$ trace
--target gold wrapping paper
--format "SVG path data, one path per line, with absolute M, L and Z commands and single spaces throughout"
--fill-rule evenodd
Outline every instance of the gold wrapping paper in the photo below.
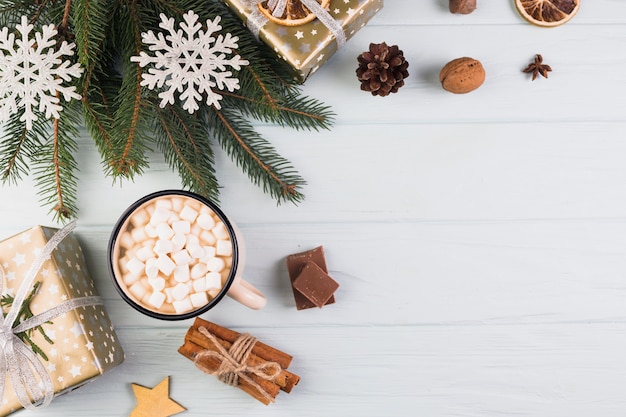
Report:
M 68 392 L 86 383 L 123 362 L 124 354 L 108 316 L 102 305 L 78 308 L 53 319 L 51 323 L 43 325 L 44 331 L 54 343 L 50 344 L 37 332 L 33 332 L 32 339 L 48 356 L 48 361 L 41 359 L 53 380 L 55 396 Z M 58 246 L 40 270 L 35 280 L 41 282 L 41 288 L 30 304 L 32 311 L 36 315 L 67 300 L 81 297 L 98 295 L 93 282 L 87 270 L 83 253 L 75 237 L 71 233 Z M 5 294 L 15 295 L 20 285 L 22 278 L 40 251 L 57 230 L 45 227 L 37 226 L 0 242 L 0 263 L 6 273 Z M 5 416 L 21 408 L 7 375 L 4 396 L 0 404 L 0 416 Z
M 260 30 L 259 38 L 274 49 L 280 57 L 286 60 L 294 69 L 300 78 L 304 80 L 319 69 L 332 56 L 337 52 L 337 43 L 330 30 L 321 23 L 318 18 L 311 22 L 298 26 L 284 26 L 269 20 Z M 332 17 L 339 21 L 348 40 L 370 20 L 383 6 L 383 0 L 331 0 L 328 11 Z M 250 0 L 223 0 L 227 5 L 238 14 L 246 24 L 253 11 L 249 6 Z

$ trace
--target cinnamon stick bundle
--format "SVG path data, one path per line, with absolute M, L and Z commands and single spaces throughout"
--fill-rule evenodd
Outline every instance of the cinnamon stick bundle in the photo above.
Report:
M 270 378 L 262 373 L 242 371 L 238 378 L 237 387 L 266 405 L 274 401 L 280 390 L 290 393 L 301 378 L 286 369 L 292 361 L 292 356 L 256 340 L 245 356 L 248 359 L 237 368 L 252 369 L 263 369 L 268 366 L 277 367 L 275 374 Z M 246 336 L 232 330 L 202 319 L 196 318 L 193 324 L 186 333 L 184 343 L 178 350 L 182 355 L 193 361 L 201 369 L 208 373 L 217 374 L 221 371 L 223 362 L 232 360 L 229 353 L 239 339 Z M 208 331 L 210 338 L 205 335 Z M 230 356 L 225 358 L 224 354 Z

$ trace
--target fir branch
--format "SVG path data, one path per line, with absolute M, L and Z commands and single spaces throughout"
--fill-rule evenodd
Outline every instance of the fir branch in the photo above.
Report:
M 252 97 L 247 97 L 240 94 L 223 91 L 219 93 L 233 100 L 224 99 L 224 101 L 230 103 L 229 106 L 237 107 L 242 114 L 267 122 L 272 122 L 282 126 L 287 126 L 299 130 L 313 130 L 330 129 L 334 116 L 329 107 L 312 98 L 295 95 L 291 95 L 287 97 L 274 100 L 270 106 L 267 106 L 265 100 Z
M 115 39 L 114 47 L 119 51 L 119 64 L 121 68 L 122 78 L 120 90 L 116 98 L 114 122 L 111 138 L 113 139 L 113 153 L 110 160 L 112 175 L 116 178 L 131 178 L 136 174 L 141 174 L 148 165 L 148 161 L 145 153 L 148 148 L 148 129 L 145 120 L 145 107 L 142 95 L 141 78 L 142 71 L 140 67 L 130 63 L 130 57 L 139 54 L 142 47 L 140 22 L 142 21 L 139 11 L 140 5 L 133 1 L 127 1 L 125 6 L 118 9 L 119 13 L 113 20 L 121 26 L 112 28 Z
M 112 17 L 106 1 L 90 0 L 74 0 L 71 5 L 72 25 L 76 46 L 76 53 L 78 57 L 78 62 L 85 68 L 89 70 L 84 76 L 87 85 L 94 70 L 94 68 L 101 58 L 102 50 L 107 33 L 107 28 Z
M 5 26 L 14 27 L 15 23 L 19 22 L 22 15 L 31 16 L 36 16 L 41 8 L 39 5 L 30 0 L 0 0 L 0 25 Z M 43 0 L 42 3 L 47 3 L 47 0 Z
M 271 195 L 279 203 L 285 201 L 297 203 L 303 200 L 304 196 L 299 189 L 306 183 L 290 165 L 288 161 L 279 155 L 267 140 L 261 137 L 252 127 L 248 121 L 236 113 L 225 108 L 221 110 L 211 108 L 207 113 L 207 125 L 209 134 L 213 134 L 227 154 L 240 166 L 254 184 L 262 187 L 263 191 Z
M 19 121 L 19 115 L 13 115 L 6 127 L 5 135 L 0 143 L 0 163 L 1 177 L 2 181 L 16 184 L 21 179 L 22 175 L 28 175 L 28 167 L 24 149 L 28 145 L 27 138 L 28 131 L 23 123 Z
M 85 69 L 78 85 L 83 101 L 67 104 L 58 121 L 50 122 L 42 115 L 29 132 L 16 114 L 4 126 L 4 135 L 0 142 L 0 179 L 15 182 L 33 170 L 43 203 L 52 205 L 57 218 L 76 215 L 77 165 L 75 159 L 78 126 L 83 123 L 94 140 L 102 158 L 105 174 L 114 178 L 132 178 L 148 168 L 147 153 L 154 144 L 160 149 L 171 168 L 178 172 L 183 186 L 213 199 L 217 198 L 219 187 L 215 172 L 211 140 L 215 139 L 251 179 L 279 202 L 302 200 L 301 187 L 305 182 L 281 155 L 255 131 L 249 119 L 300 129 L 318 130 L 330 128 L 334 115 L 323 103 L 302 95 L 297 77 L 287 63 L 277 57 L 272 48 L 257 41 L 236 15 L 220 0 L 0 0 L 0 21 L 13 28 L 23 14 L 36 25 L 55 23 L 59 29 L 59 38 L 76 42 L 76 58 Z M 156 107 L 158 91 L 149 91 L 141 86 L 143 68 L 130 62 L 130 57 L 139 55 L 144 46 L 140 34 L 158 28 L 160 12 L 179 20 L 188 10 L 194 10 L 203 22 L 221 16 L 222 31 L 238 37 L 238 53 L 251 63 L 234 75 L 239 79 L 240 89 L 234 92 L 222 91 L 221 111 L 205 106 L 194 116 L 187 114 L 178 104 L 162 109 Z
M 53 121 L 52 137 L 39 150 L 33 157 L 34 177 L 39 190 L 40 201 L 45 205 L 50 206 L 56 220 L 63 220 L 75 217 L 77 212 L 76 200 L 77 190 L 77 163 L 74 157 L 78 148 L 75 140 L 79 135 L 78 127 L 81 123 L 79 102 L 69 102 L 65 107 L 59 118 Z
M 39 150 L 48 135 L 48 129 L 40 123 L 35 123 L 32 130 L 27 130 L 24 122 L 20 120 L 23 114 L 23 110 L 11 116 L 9 121 L 4 125 L 4 136 L 0 142 L 0 179 L 4 182 L 17 184 L 22 178 L 22 176 L 30 174 L 30 163 L 32 158 Z M 43 115 L 39 115 L 39 119 L 43 119 Z
M 99 61 L 91 61 L 85 72 L 82 94 L 84 124 L 94 140 L 102 158 L 105 174 L 115 178 L 114 169 L 118 154 L 115 150 L 115 145 L 113 137 L 114 133 L 113 128 L 116 124 L 115 119 L 116 110 L 115 105 L 121 86 L 121 77 L 114 66 L 115 58 L 109 55 L 111 48 L 107 48 L 107 41 L 105 37 L 102 52 L 98 56 Z
M 200 194 L 211 200 L 216 201 L 218 196 L 218 183 L 215 176 L 213 152 L 202 127 L 195 118 L 178 106 L 168 106 L 163 110 L 155 104 L 154 108 L 159 122 L 155 128 L 155 141 L 163 153 L 166 161 L 173 169 L 178 172 L 184 187 Z
M 30 346 L 34 353 L 38 354 L 46 361 L 50 360 L 45 353 L 32 339 L 32 334 L 35 330 L 39 332 L 47 343 L 54 344 L 54 343 L 46 333 L 41 325 L 32 328 L 16 334 L 19 339 Z M 36 281 L 33 286 L 32 290 L 24 300 L 17 315 L 17 319 L 13 327 L 26 320 L 34 317 L 34 313 L 32 311 L 30 305 L 34 297 L 38 292 L 42 284 L 40 281 Z M 9 308 L 13 305 L 14 297 L 8 294 L 3 294 L 0 298 L 0 307 L 5 308 Z M 52 321 L 47 321 L 46 324 L 52 324 Z

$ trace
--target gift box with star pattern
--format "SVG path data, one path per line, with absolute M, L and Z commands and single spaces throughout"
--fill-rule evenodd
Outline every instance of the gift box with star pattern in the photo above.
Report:
M 107 313 L 102 305 L 92 305 L 71 310 L 54 318 L 42 325 L 42 329 L 52 343 L 48 341 L 37 331 L 32 332 L 31 337 L 33 341 L 45 354 L 45 360 L 40 354 L 38 357 L 52 379 L 55 396 L 68 392 L 90 381 L 123 362 L 124 354 Z M 31 311 L 35 316 L 68 300 L 81 297 L 97 296 L 97 291 L 87 269 L 81 247 L 73 234 L 69 234 L 54 250 L 49 258 L 44 262 L 35 279 L 40 285 L 30 304 Z M 0 265 L 4 271 L 5 282 L 2 297 L 5 300 L 14 296 L 20 286 L 22 278 L 48 241 L 57 230 L 52 228 L 37 226 L 0 242 Z M 6 375 L 4 394 L 0 404 L 0 417 L 22 408 L 11 384 L 10 377 Z M 8 305 L 3 308 L 6 314 Z
M 317 17 L 308 23 L 293 25 L 288 20 L 280 23 L 281 19 L 269 20 L 259 13 L 258 0 L 223 0 L 235 12 L 254 33 L 261 17 L 260 23 L 264 23 L 257 34 L 260 40 L 271 46 L 280 57 L 288 62 L 294 69 L 301 80 L 305 80 L 314 73 L 338 51 L 338 44 L 331 30 L 323 24 Z M 371 19 L 383 6 L 383 0 L 330 0 L 326 10 L 331 17 L 339 23 L 347 41 Z M 267 1 L 262 1 L 261 7 L 267 6 Z

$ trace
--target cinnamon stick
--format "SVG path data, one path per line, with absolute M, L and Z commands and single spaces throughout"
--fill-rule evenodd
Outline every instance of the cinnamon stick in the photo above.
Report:
M 218 351 L 218 348 L 199 331 L 198 328 L 192 325 L 185 336 L 185 341 L 189 341 L 196 345 L 212 351 Z M 280 373 L 273 381 L 282 390 L 289 393 L 299 381 L 300 377 L 284 369 L 282 369 Z M 266 360 L 254 354 L 254 349 L 253 349 L 247 361 L 249 365 L 254 366 L 261 365 L 272 360 Z M 229 350 L 233 344 L 217 336 L 215 337 L 224 349 Z
M 257 388 L 244 379 L 240 378 L 238 388 L 247 393 L 259 401 L 266 405 L 271 403 Z M 184 344 L 177 351 L 189 359 L 195 361 L 196 356 L 202 352 L 207 351 L 204 347 L 197 345 L 187 339 Z M 247 375 L 274 399 L 279 394 L 279 387 L 275 383 L 261 378 L 253 374 Z M 217 371 L 222 363 L 218 358 L 207 356 L 201 358 L 198 362 L 203 366 L 211 371 Z
M 250 352 L 265 360 L 278 363 L 283 369 L 288 368 L 292 361 L 293 357 L 277 349 L 258 341 Z M 230 329 L 223 327 L 211 322 L 199 318 L 196 318 L 192 327 L 204 327 L 215 336 L 232 344 L 239 338 L 240 333 Z

